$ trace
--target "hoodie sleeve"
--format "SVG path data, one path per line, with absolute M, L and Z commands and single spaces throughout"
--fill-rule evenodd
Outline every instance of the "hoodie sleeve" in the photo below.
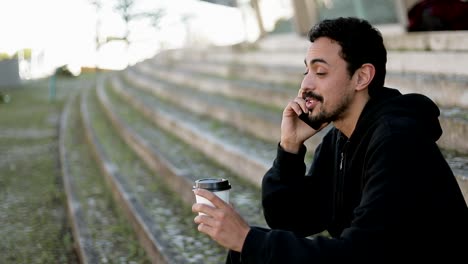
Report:
M 292 263 L 296 264 L 317 263 L 346 263 L 345 254 L 341 253 L 346 249 L 345 242 L 318 236 L 314 238 L 299 238 L 292 232 L 280 230 L 269 230 L 254 227 L 249 232 L 243 247 L 240 257 L 242 264 L 258 264 L 262 263 L 277 264 Z
M 330 219 L 333 188 L 332 184 L 333 178 L 330 174 L 334 167 L 333 163 L 334 159 L 329 147 L 321 147 L 325 144 L 329 144 L 333 139 L 328 133 L 324 138 L 322 143 L 318 146 L 315 152 L 313 164 L 307 175 L 305 174 L 306 168 L 304 162 L 304 158 L 306 151 L 306 147 L 302 146 L 298 154 L 293 154 L 285 151 L 278 145 L 277 155 L 272 167 L 268 170 L 263 179 L 262 186 L 262 202 L 265 219 L 270 228 L 286 230 L 294 232 L 296 235 L 304 237 L 319 233 L 325 230 L 326 224 Z

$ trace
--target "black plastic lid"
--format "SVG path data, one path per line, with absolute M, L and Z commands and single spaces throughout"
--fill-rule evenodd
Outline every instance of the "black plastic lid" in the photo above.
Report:
M 217 178 L 203 178 L 205 179 L 200 179 L 195 181 L 195 185 L 194 188 L 198 188 L 205 189 L 211 191 L 222 191 L 231 189 L 231 185 L 227 179 Z

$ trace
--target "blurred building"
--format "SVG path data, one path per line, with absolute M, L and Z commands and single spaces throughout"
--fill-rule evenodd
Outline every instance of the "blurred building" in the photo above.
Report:
M 237 0 L 200 0 L 202 1 L 209 2 L 214 4 L 218 4 L 232 7 L 237 7 Z
M 410 31 L 423 31 L 468 30 L 468 1 L 464 0 L 291 0 L 294 11 L 294 17 L 293 17 L 295 29 L 300 35 L 305 35 L 312 25 L 325 18 L 333 18 L 341 16 L 353 16 L 363 18 L 369 21 L 384 33 L 404 33 Z
M 352 1 L 348 0 L 292 0 L 294 11 L 294 23 L 296 31 L 301 35 L 305 35 L 313 24 L 325 18 L 333 18 L 341 16 L 354 16 L 366 19 L 381 29 L 389 31 L 404 32 L 407 24 L 407 10 L 418 0 L 356 0 Z
M 19 84 L 21 80 L 20 79 L 19 73 L 18 69 L 19 69 L 18 59 L 14 58 L 16 59 L 12 59 L 0 60 L 0 87 L 5 86 L 14 86 Z
M 257 25 L 261 33 L 265 31 L 269 32 L 273 31 L 270 26 L 266 25 L 271 18 L 271 13 L 275 13 L 275 19 L 283 19 L 289 16 L 292 30 L 301 35 L 305 35 L 313 24 L 325 18 L 333 18 L 343 16 L 351 16 L 363 18 L 369 21 L 385 33 L 403 33 L 412 30 L 413 23 L 419 23 L 423 26 L 417 29 L 421 31 L 442 30 L 468 30 L 468 0 L 231 0 L 203 0 L 203 1 L 226 6 L 236 7 L 242 9 L 248 6 L 248 8 L 259 9 L 254 13 L 250 12 L 250 16 L 257 20 Z M 282 10 L 278 12 L 278 6 L 282 6 Z M 260 37 L 264 35 L 260 33 Z

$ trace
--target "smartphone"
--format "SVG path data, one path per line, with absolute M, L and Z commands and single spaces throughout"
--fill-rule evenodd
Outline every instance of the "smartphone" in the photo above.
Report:
M 309 120 L 308 116 L 309 115 L 304 112 L 303 112 L 298 116 L 300 120 L 301 120 L 314 129 L 317 130 L 321 127 L 321 124 L 314 124 Z

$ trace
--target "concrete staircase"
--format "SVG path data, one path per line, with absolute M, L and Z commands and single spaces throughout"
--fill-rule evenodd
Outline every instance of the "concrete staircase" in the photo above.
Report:
M 120 72 L 105 75 L 90 89 L 85 89 L 76 102 L 69 104 L 68 112 L 80 117 L 84 132 L 118 205 L 123 208 L 150 260 L 156 263 L 224 263 L 225 251 L 196 231 L 190 207 L 194 200 L 191 189 L 195 179 L 207 177 L 227 177 L 233 185 L 231 201 L 251 225 L 264 225 L 260 202 L 260 185 L 262 177 L 273 161 L 278 143 L 282 109 L 296 93 L 302 78 L 304 54 L 308 44 L 306 39 L 293 35 L 269 36 L 257 45 L 198 49 L 169 50 Z M 444 133 L 439 143 L 454 171 L 468 203 L 468 114 L 468 44 L 468 33 L 446 32 L 386 37 L 389 56 L 387 85 L 400 88 L 402 92 L 421 92 L 433 99 L 443 110 L 440 118 Z M 307 160 L 312 159 L 312 153 L 321 137 L 315 137 L 306 143 L 309 150 Z M 91 236 L 81 235 L 81 241 L 92 240 Z M 66 133 L 84 133 L 63 129 Z M 86 259 L 86 250 L 82 250 L 82 259 Z
M 256 45 L 245 47 L 222 48 L 199 50 L 179 50 L 169 51 L 136 67 L 148 73 L 155 69 L 152 74 L 178 84 L 211 93 L 221 94 L 228 97 L 249 100 L 257 104 L 266 104 L 281 108 L 295 95 L 302 79 L 303 65 L 303 57 L 309 44 L 308 39 L 294 35 L 286 34 L 267 38 Z M 397 88 L 404 93 L 422 93 L 434 100 L 441 108 L 440 120 L 444 133 L 438 142 L 458 177 L 459 183 L 468 197 L 468 163 L 467 159 L 468 147 L 468 47 L 468 32 L 463 31 L 437 32 L 411 33 L 403 35 L 383 35 L 388 52 L 388 57 L 386 86 Z M 266 140 L 278 140 L 278 134 L 273 135 L 263 135 Z M 314 142 L 307 142 L 309 149 L 314 148 L 320 139 L 314 139 Z M 274 126 L 268 130 L 279 132 Z

